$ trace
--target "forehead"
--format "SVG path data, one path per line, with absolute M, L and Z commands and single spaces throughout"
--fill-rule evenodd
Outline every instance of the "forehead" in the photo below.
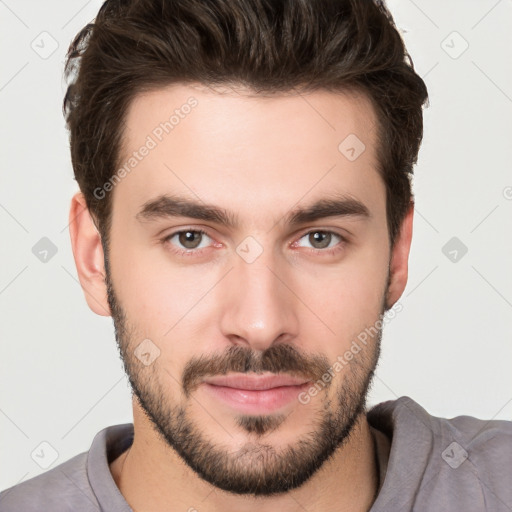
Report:
M 254 217 L 261 216 L 270 209 L 289 208 L 298 203 L 306 204 L 333 192 L 347 193 L 370 205 L 385 207 L 383 183 L 377 171 L 376 148 L 376 116 L 370 101 L 365 95 L 353 92 L 337 93 L 322 90 L 305 93 L 294 92 L 263 96 L 243 88 L 210 88 L 197 84 L 175 84 L 168 87 L 136 95 L 126 114 L 122 148 L 119 157 L 119 167 L 124 168 L 126 177 L 114 188 L 114 195 L 134 216 L 147 200 L 162 194 L 179 194 L 225 206 Z

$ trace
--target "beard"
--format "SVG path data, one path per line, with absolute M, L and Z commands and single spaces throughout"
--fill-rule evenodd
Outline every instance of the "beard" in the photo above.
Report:
M 326 390 L 335 385 L 334 399 L 320 392 L 315 401 L 312 428 L 283 447 L 276 447 L 262 437 L 278 429 L 288 417 L 282 413 L 255 415 L 241 414 L 235 417 L 236 426 L 248 434 L 248 439 L 239 450 L 234 450 L 227 439 L 225 446 L 208 438 L 208 428 L 203 428 L 190 416 L 188 408 L 194 401 L 192 394 L 204 377 L 230 373 L 266 372 L 291 374 L 305 377 L 314 382 L 319 382 L 333 364 L 325 356 L 307 355 L 288 344 L 275 344 L 262 352 L 239 346 L 232 346 L 221 354 L 203 355 L 190 359 L 184 368 L 180 384 L 184 400 L 182 404 L 172 398 L 168 384 L 164 387 L 160 378 L 164 372 L 176 381 L 166 368 L 154 363 L 145 367 L 134 354 L 134 348 L 140 341 L 135 328 L 131 327 L 114 291 L 108 264 L 108 256 L 105 255 L 107 294 L 114 325 L 116 341 L 132 390 L 141 408 L 159 435 L 201 479 L 222 490 L 239 495 L 268 496 L 282 494 L 299 487 L 309 479 L 347 442 L 361 416 L 366 413 L 366 399 L 379 357 L 382 331 L 379 327 L 373 346 L 369 343 L 341 370 L 346 374 L 323 384 Z M 381 315 L 387 310 L 384 292 L 381 304 Z M 292 412 L 300 412 L 295 409 L 305 406 L 297 404 Z

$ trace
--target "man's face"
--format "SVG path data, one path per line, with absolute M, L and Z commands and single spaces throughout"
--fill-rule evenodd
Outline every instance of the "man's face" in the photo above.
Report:
M 376 169 L 376 121 L 370 103 L 364 97 L 323 92 L 271 97 L 248 97 L 243 91 L 220 94 L 205 88 L 179 85 L 137 96 L 128 110 L 122 163 L 138 150 L 137 164 L 114 188 L 112 225 L 108 261 L 109 302 L 116 329 L 116 337 L 136 399 L 135 405 L 145 412 L 157 431 L 204 480 L 233 493 L 273 494 L 287 491 L 304 483 L 346 438 L 364 411 L 366 393 L 378 358 L 380 334 L 369 339 L 349 362 L 344 355 L 362 331 L 375 324 L 390 305 L 386 303 L 390 256 L 386 218 L 385 187 Z M 212 377 L 256 374 L 294 376 L 307 384 L 270 391 L 234 391 L 204 382 Z M 339 201 L 341 197 L 353 201 L 336 215 L 292 218 L 293 214 L 320 201 Z M 208 205 L 225 211 L 234 224 L 229 226 L 221 216 L 196 218 L 192 210 L 179 213 L 177 205 L 164 201 L 163 196 L 195 203 L 203 209 Z M 168 134 L 160 125 L 178 108 L 178 120 Z M 182 108 L 191 95 L 198 101 L 193 108 Z M 330 367 L 332 378 L 318 384 Z M 317 393 L 309 391 L 316 381 Z M 138 151 L 146 143 L 149 151 Z

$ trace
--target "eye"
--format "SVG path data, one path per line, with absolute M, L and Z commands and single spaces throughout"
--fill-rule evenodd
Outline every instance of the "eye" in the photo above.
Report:
M 181 254 L 207 247 L 209 245 L 207 244 L 200 245 L 204 241 L 204 237 L 210 238 L 205 231 L 194 229 L 184 229 L 186 230 L 177 231 L 167 236 L 163 239 L 163 242 L 168 242 L 175 246 L 177 252 Z M 176 237 L 176 243 L 171 241 Z
M 312 245 L 312 249 L 324 252 L 331 253 L 341 249 L 343 245 L 339 242 L 346 242 L 346 239 L 342 236 L 334 232 L 325 230 L 312 230 L 303 235 L 300 240 L 305 239 Z M 294 245 L 298 244 L 300 247 L 301 245 L 297 241 Z
M 164 243 L 169 243 L 173 246 L 172 250 L 179 255 L 190 255 L 199 253 L 209 246 L 206 239 L 212 240 L 204 230 L 198 229 L 184 229 L 172 233 L 166 236 L 162 241 Z M 291 245 L 295 246 L 304 247 L 299 241 L 304 239 L 311 244 L 310 249 L 315 252 L 331 254 L 343 249 L 344 245 L 347 241 L 345 237 L 332 231 L 315 229 L 306 233 L 296 242 Z

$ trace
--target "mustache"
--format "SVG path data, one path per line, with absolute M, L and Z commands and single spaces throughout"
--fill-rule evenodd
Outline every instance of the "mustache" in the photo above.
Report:
M 277 374 L 284 373 L 315 381 L 322 378 L 330 367 L 327 357 L 320 355 L 305 355 L 291 345 L 280 344 L 271 346 L 263 352 L 257 352 L 246 347 L 232 346 L 224 354 L 197 357 L 190 360 L 185 367 L 182 376 L 182 387 L 187 397 L 200 385 L 204 377 L 222 375 L 232 372 L 239 373 L 248 373 L 253 372 L 258 373 L 269 372 Z

